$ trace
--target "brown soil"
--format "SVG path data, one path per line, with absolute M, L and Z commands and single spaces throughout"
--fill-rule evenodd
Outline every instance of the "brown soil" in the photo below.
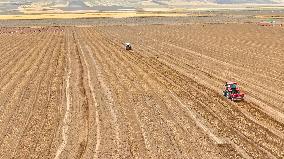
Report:
M 148 25 L 126 26 L 64 27 L 20 28 L 0 28 L 0 147 L 0 158 L 141 158 L 284 158 L 284 85 L 284 57 L 283 53 L 284 33 L 282 27 L 264 27 L 251 24 L 196 24 L 194 25 Z M 245 101 L 235 103 L 221 96 L 224 83 L 231 80 L 239 82 L 241 88 L 245 93 Z M 132 42 L 133 51 L 126 51 L 123 47 L 123 42 Z

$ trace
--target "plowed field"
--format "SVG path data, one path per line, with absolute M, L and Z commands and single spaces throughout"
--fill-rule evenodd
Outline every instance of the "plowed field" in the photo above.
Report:
M 256 158 L 284 158 L 284 30 L 280 27 L 265 27 L 249 24 L 224 24 L 208 25 L 196 24 L 194 25 L 153 25 L 74 27 L 12 28 L 0 28 L 0 158 L 6 159 L 11 158 L 80 158 L 84 159 L 93 158 Z M 221 96 L 225 81 L 237 81 L 245 94 L 245 100 L 241 102 L 233 102 Z M 123 47 L 123 42 L 132 42 L 133 51 L 126 51 Z

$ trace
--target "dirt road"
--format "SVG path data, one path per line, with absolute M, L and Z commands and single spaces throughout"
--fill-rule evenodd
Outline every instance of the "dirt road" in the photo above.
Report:
M 250 24 L 195 25 L 159 25 L 80 27 L 6 28 L 0 28 L 0 127 L 0 158 L 150 158 L 284 158 L 284 84 L 283 27 L 263 27 Z M 239 82 L 241 88 L 246 94 L 245 101 L 236 103 L 229 101 L 222 96 L 223 82 L 232 80 Z M 122 42 L 132 42 L 134 50 L 125 52 Z

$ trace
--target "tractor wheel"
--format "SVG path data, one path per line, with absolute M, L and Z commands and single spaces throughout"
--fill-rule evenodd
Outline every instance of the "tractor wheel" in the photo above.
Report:
M 231 99 L 228 93 L 227 92 L 226 97 L 229 99 Z

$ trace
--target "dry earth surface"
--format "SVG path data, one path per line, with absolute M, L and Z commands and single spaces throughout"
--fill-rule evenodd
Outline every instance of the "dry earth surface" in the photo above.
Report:
M 251 24 L 197 24 L 193 25 L 153 25 L 74 27 L 0 28 L 0 159 L 14 158 L 162 158 L 284 158 L 284 47 L 284 29 L 280 27 L 264 27 Z M 239 82 L 241 88 L 246 94 L 245 101 L 236 103 L 229 101 L 222 96 L 224 81 L 233 80 Z M 134 51 L 124 51 L 122 42 L 133 42 Z

